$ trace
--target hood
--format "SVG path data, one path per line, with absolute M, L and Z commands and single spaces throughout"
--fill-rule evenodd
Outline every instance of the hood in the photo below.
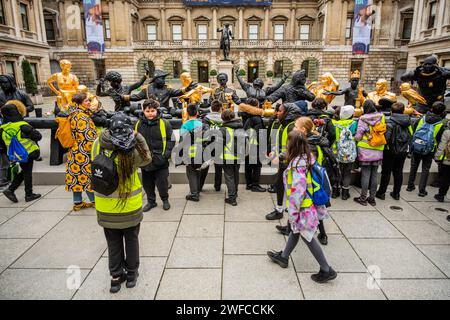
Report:
M 295 121 L 295 120 L 303 115 L 302 110 L 299 108 L 293 103 L 287 103 L 286 105 L 285 103 L 286 113 L 284 118 L 281 122 L 282 125 L 285 126 L 289 124 L 290 122 Z
M 8 74 L 4 75 L 0 75 L 0 78 L 6 79 L 9 82 L 13 89 L 13 91 L 15 91 L 17 87 L 15 79 L 12 75 Z
M 234 129 L 239 129 L 243 128 L 243 124 L 241 119 L 240 118 L 236 118 L 230 121 L 223 122 L 223 126 L 226 127 L 228 127 Z
M 101 132 L 99 139 L 100 143 L 100 147 L 107 150 L 113 150 L 115 149 L 113 144 L 110 138 L 110 131 L 107 129 Z
M 310 132 L 307 136 L 307 140 L 309 144 L 314 145 L 318 145 L 322 147 L 328 147 L 329 145 L 329 140 L 325 137 L 311 133 Z
M 23 117 L 16 106 L 16 105 L 9 103 L 8 103 L 1 108 L 1 113 L 5 121 L 5 123 L 22 121 Z
M 442 121 L 442 117 L 435 114 L 429 111 L 429 112 L 426 113 L 425 117 L 425 121 L 430 124 L 434 124 L 440 121 Z
M 213 112 L 208 114 L 203 118 L 208 122 L 211 122 L 221 124 L 223 123 L 223 120 L 221 118 L 221 114 L 217 112 Z
M 380 121 L 383 115 L 383 114 L 378 112 L 376 113 L 365 114 L 360 117 L 360 120 L 365 122 L 371 126 L 375 125 L 376 123 Z
M 141 113 L 138 118 L 144 124 L 152 126 L 158 124 L 161 117 L 160 113 L 158 112 L 157 116 L 152 120 L 148 120 L 145 116 L 144 113 Z
M 409 115 L 401 114 L 393 114 L 390 116 L 390 120 L 395 123 L 401 126 L 402 127 L 408 127 L 410 124 L 410 117 Z

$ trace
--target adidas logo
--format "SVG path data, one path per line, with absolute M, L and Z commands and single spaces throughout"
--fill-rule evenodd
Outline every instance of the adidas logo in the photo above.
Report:
M 94 176 L 101 178 L 103 178 L 103 171 L 99 169 L 95 169 Z

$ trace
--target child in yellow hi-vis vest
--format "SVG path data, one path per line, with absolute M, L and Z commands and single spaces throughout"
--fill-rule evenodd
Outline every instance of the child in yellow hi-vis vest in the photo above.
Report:
M 1 112 L 4 119 L 4 124 L 0 126 L 0 148 L 9 154 L 8 150 L 13 140 L 17 139 L 21 146 L 26 150 L 26 158 L 18 159 L 21 170 L 19 174 L 14 178 L 9 187 L 3 192 L 6 197 L 14 203 L 18 202 L 15 192 L 23 181 L 25 185 L 25 201 L 28 202 L 38 199 L 42 195 L 33 193 L 32 173 L 34 161 L 40 157 L 40 150 L 37 142 L 41 140 L 43 135 L 22 119 L 26 116 L 26 108 L 24 104 L 17 100 L 10 100 L 1 108 Z

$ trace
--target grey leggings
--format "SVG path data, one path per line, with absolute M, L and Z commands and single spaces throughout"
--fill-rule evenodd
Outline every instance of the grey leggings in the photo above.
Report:
M 351 181 L 352 176 L 351 175 L 351 171 L 353 167 L 354 163 L 353 162 L 351 163 L 339 163 L 341 174 L 341 185 L 343 189 L 349 189 L 349 188 Z
M 304 242 L 308 247 L 308 248 L 320 266 L 320 269 L 325 272 L 329 272 L 329 266 L 321 248 L 316 239 L 314 237 L 309 243 L 305 238 L 301 237 Z M 300 233 L 295 233 L 291 232 L 288 239 L 286 246 L 281 255 L 284 258 L 288 258 L 298 243 L 300 237 Z
M 361 166 L 361 197 L 367 197 L 368 190 L 369 192 L 370 197 L 374 197 L 376 193 L 377 189 L 377 175 L 378 165 L 363 165 L 365 166 Z

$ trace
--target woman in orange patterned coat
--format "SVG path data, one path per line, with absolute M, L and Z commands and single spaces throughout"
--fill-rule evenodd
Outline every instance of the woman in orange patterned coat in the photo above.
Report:
M 66 191 L 73 191 L 73 199 L 74 203 L 73 210 L 78 211 L 85 208 L 90 208 L 95 206 L 94 192 L 91 188 L 91 151 L 93 143 L 97 137 L 96 128 L 91 118 L 89 109 L 90 101 L 85 93 L 74 94 L 72 99 L 74 106 L 70 114 L 72 134 L 75 139 L 74 145 L 69 149 L 68 154 L 66 168 Z M 81 195 L 85 191 L 90 202 L 84 202 Z

